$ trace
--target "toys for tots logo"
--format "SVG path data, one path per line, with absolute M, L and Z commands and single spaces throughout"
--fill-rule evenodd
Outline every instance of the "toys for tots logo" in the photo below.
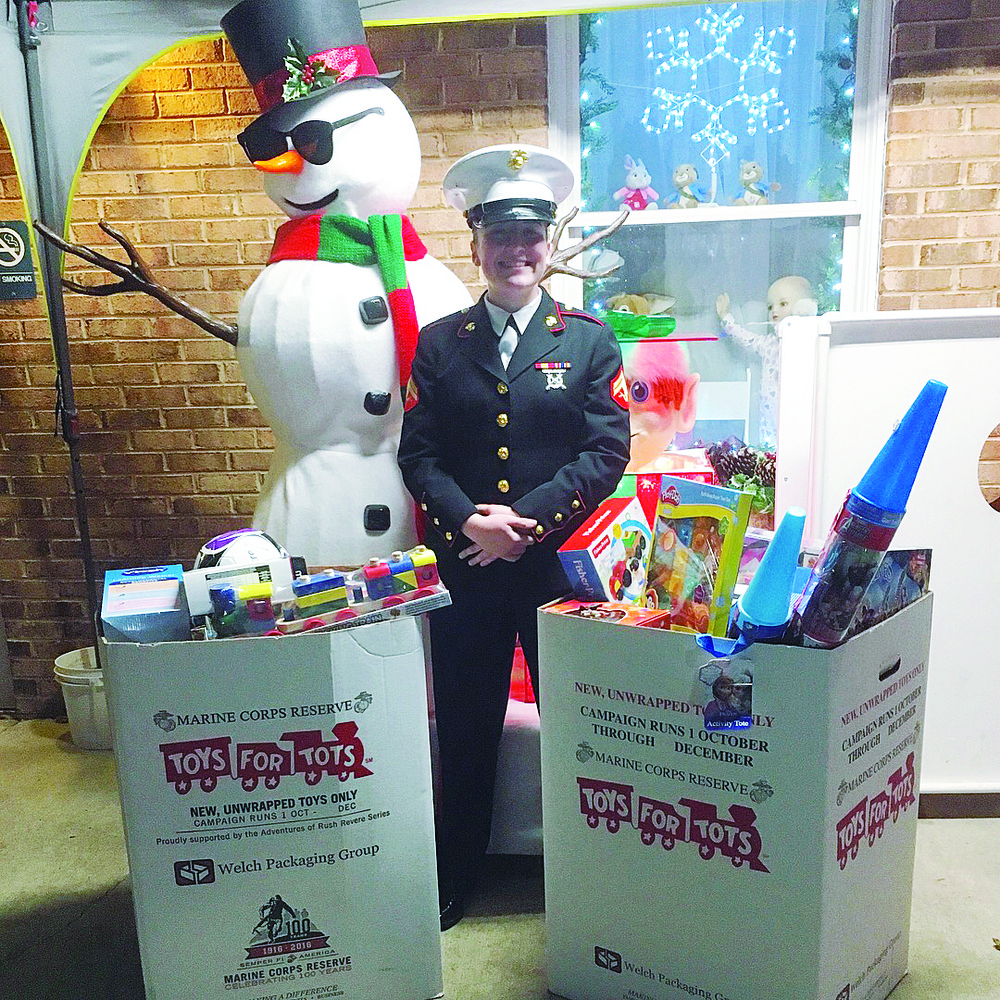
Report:
M 282 733 L 278 742 L 264 741 L 237 742 L 233 753 L 233 738 L 229 736 L 207 737 L 160 744 L 166 779 L 180 795 L 187 794 L 196 782 L 205 793 L 214 790 L 220 780 L 238 780 L 245 791 L 253 791 L 261 780 L 268 789 L 275 789 L 283 778 L 301 774 L 307 785 L 314 786 L 325 778 L 336 778 L 341 781 L 369 776 L 374 772 L 365 764 L 365 748 L 358 734 L 358 724 L 352 720 L 339 723 L 332 728 L 333 740 L 327 739 L 320 729 Z
M 890 815 L 893 823 L 897 822 L 899 815 L 916 802 L 914 761 L 916 756 L 911 752 L 908 756 L 904 767 L 897 769 L 887 780 L 887 787 L 874 796 L 862 798 L 837 824 L 837 837 L 836 852 L 840 869 L 844 870 L 848 862 L 856 858 L 863 842 L 867 839 L 869 847 L 874 847 L 877 840 L 881 839 Z
M 750 807 L 738 804 L 728 806 L 730 817 L 720 816 L 715 805 L 684 797 L 678 800 L 677 805 L 635 793 L 633 786 L 621 783 L 577 776 L 581 812 L 591 829 L 597 829 L 603 821 L 608 833 L 616 833 L 624 823 L 639 830 L 641 842 L 648 847 L 658 839 L 664 849 L 671 850 L 679 842 L 696 843 L 701 859 L 709 860 L 717 853 L 729 858 L 735 868 L 746 863 L 750 869 L 767 873 L 769 869 L 761 862 L 762 838 L 755 825 L 756 813 Z

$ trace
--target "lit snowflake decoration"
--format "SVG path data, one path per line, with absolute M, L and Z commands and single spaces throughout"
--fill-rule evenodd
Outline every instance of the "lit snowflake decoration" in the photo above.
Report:
M 778 96 L 777 80 L 781 72 L 781 62 L 790 56 L 795 46 L 795 32 L 780 26 L 765 34 L 764 26 L 757 27 L 750 52 L 741 60 L 730 51 L 733 32 L 745 22 L 734 3 L 720 16 L 709 6 L 695 24 L 706 37 L 705 54 L 696 58 L 689 49 L 690 32 L 684 28 L 675 33 L 669 26 L 646 33 L 647 58 L 657 62 L 656 75 L 660 76 L 676 70 L 689 72 L 689 85 L 686 91 L 674 91 L 658 85 L 653 91 L 654 102 L 645 109 L 641 122 L 649 132 L 659 134 L 670 128 L 682 130 L 690 109 L 702 109 L 708 116 L 707 123 L 690 137 L 694 143 L 706 143 L 700 155 L 714 170 L 719 162 L 730 155 L 729 148 L 737 143 L 739 137 L 721 121 L 724 114 L 735 105 L 746 109 L 746 134 L 753 137 L 760 128 L 769 133 L 781 131 L 790 123 L 789 109 Z M 707 87 L 699 87 L 699 73 L 709 63 L 720 59 L 735 66 L 739 74 L 735 94 L 717 105 L 706 97 Z M 751 84 L 747 78 L 755 70 L 773 79 L 770 87 Z

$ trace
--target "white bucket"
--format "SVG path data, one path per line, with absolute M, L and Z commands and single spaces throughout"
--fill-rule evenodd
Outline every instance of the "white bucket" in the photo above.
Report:
M 94 647 L 86 647 L 63 654 L 55 659 L 54 673 L 61 687 L 66 707 L 72 740 L 76 746 L 85 749 L 112 749 L 111 732 L 102 672 L 98 664 Z

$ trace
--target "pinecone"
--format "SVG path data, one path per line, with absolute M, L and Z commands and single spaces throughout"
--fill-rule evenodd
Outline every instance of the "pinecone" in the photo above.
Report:
M 728 445 L 722 442 L 715 442 L 708 448 L 706 453 L 718 477 L 720 484 L 726 486 L 731 477 L 737 470 L 733 461 L 733 454 Z
M 742 474 L 748 477 L 753 477 L 757 472 L 759 457 L 756 450 L 748 446 L 744 446 L 739 449 L 733 457 L 734 471 Z
M 765 452 L 760 458 L 758 469 L 758 476 L 763 486 L 771 487 L 775 487 L 776 467 L 776 457 L 775 453 L 769 452 Z

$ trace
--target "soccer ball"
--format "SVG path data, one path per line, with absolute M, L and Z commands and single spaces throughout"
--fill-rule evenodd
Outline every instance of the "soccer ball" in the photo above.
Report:
M 262 530 L 251 528 L 244 528 L 222 534 L 213 538 L 202 546 L 195 561 L 194 569 L 221 566 L 238 566 L 252 564 L 263 564 L 280 558 L 289 559 L 289 553 Z

